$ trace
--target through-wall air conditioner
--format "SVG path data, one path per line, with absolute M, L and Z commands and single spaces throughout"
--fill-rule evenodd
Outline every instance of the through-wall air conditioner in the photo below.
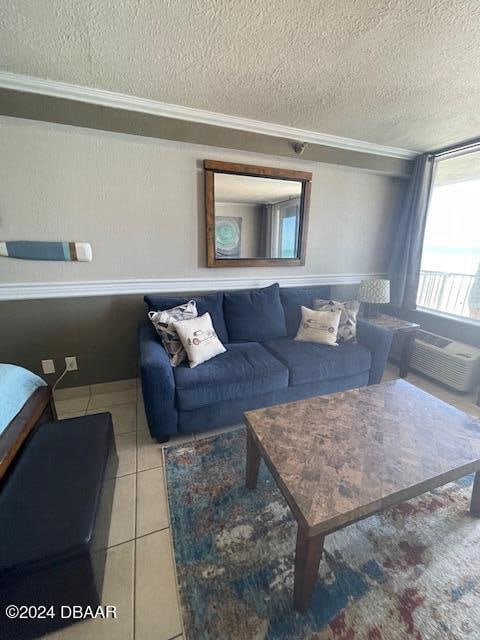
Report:
M 480 349 L 423 330 L 419 330 L 416 337 L 410 363 L 411 368 L 459 391 L 470 391 L 480 384 Z

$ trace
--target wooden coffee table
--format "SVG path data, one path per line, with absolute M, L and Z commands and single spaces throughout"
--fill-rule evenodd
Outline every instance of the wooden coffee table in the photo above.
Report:
M 246 486 L 252 490 L 256 486 L 260 461 L 262 457 L 298 522 L 295 564 L 294 605 L 297 610 L 303 611 L 308 607 L 314 589 L 325 536 L 356 521 L 476 471 L 470 510 L 473 516 L 480 516 L 480 420 L 466 414 L 443 402 L 403 380 L 396 380 L 391 382 L 253 411 L 246 412 L 247 436 Z

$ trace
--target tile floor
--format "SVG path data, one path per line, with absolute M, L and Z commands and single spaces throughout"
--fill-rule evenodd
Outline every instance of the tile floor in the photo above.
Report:
M 115 491 L 104 585 L 103 603 L 117 605 L 117 620 L 101 620 L 84 622 L 47 636 L 55 640 L 172 640 L 183 636 L 172 552 L 172 544 L 164 477 L 162 447 L 151 439 L 147 428 L 142 396 L 136 380 L 102 385 L 97 385 L 58 392 L 56 403 L 59 419 L 110 410 L 113 420 L 119 461 L 118 476 Z M 480 409 L 475 406 L 473 396 L 453 392 L 419 375 L 411 373 L 408 378 L 410 382 L 467 412 L 480 417 Z M 398 370 L 389 364 L 383 380 L 396 378 Z M 167 446 L 199 436 L 192 435 L 171 441 Z M 221 428 L 201 436 L 222 432 Z

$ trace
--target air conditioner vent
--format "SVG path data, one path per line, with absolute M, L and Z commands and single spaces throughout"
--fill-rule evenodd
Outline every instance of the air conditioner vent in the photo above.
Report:
M 443 349 L 452 343 L 452 341 L 437 335 L 429 333 L 425 331 L 420 330 L 417 334 L 417 339 L 427 344 L 431 344 Z
M 424 374 L 459 391 L 470 391 L 480 384 L 480 349 L 475 347 L 451 340 L 441 336 L 419 329 L 415 341 L 410 363 L 411 368 Z M 401 344 L 396 339 L 392 348 L 392 356 L 399 359 Z

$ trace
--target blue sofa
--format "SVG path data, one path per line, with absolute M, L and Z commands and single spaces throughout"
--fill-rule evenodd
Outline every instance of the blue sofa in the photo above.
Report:
M 199 315 L 209 312 L 218 337 L 226 347 L 226 352 L 192 369 L 185 362 L 173 369 L 165 350 L 151 323 L 147 321 L 139 327 L 139 351 L 141 380 L 147 420 L 152 437 L 163 443 L 177 433 L 190 433 L 241 422 L 243 411 L 378 383 L 381 379 L 391 344 L 391 332 L 359 319 L 357 327 L 358 342 L 340 344 L 336 347 L 294 340 L 301 317 L 301 305 L 311 308 L 315 298 L 329 298 L 329 287 L 322 287 L 313 289 L 281 288 L 276 284 L 266 288 L 247 291 L 221 292 L 195 297 Z M 186 302 L 193 297 L 175 297 L 148 295 L 145 300 L 150 310 L 164 310 Z

